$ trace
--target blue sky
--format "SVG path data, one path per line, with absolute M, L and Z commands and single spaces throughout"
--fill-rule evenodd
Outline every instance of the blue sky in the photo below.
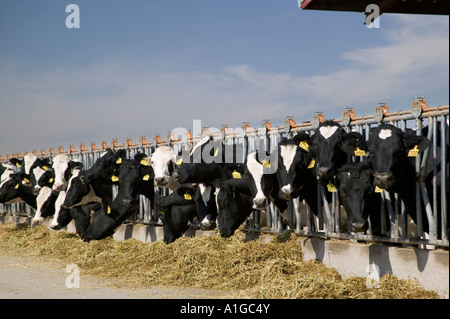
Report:
M 425 96 L 430 106 L 449 105 L 449 16 L 385 14 L 381 16 L 380 29 L 365 28 L 363 13 L 302 11 L 295 0 L 147 0 L 88 0 L 39 0 L 1 0 L 0 6 L 0 155 L 87 143 L 146 136 L 150 140 L 156 132 L 164 136 L 176 127 L 192 128 L 192 121 L 200 118 L 203 126 L 218 127 L 223 124 L 238 128 L 245 121 L 258 128 L 263 119 L 270 119 L 274 125 L 281 125 L 287 115 L 294 116 L 297 122 L 311 119 L 315 110 L 322 110 L 327 118 L 340 118 L 345 107 L 354 106 L 357 115 L 372 114 L 378 101 L 386 102 L 392 111 L 409 108 L 415 96 Z M 80 9 L 80 29 L 66 29 L 66 5 L 76 3 Z

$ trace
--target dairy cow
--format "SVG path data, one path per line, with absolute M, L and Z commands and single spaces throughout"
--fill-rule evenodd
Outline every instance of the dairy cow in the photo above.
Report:
M 364 151 L 368 149 L 361 134 L 354 132 L 347 133 L 341 125 L 333 121 L 329 120 L 321 123 L 315 132 L 311 139 L 310 152 L 315 158 L 316 168 L 319 181 L 322 185 L 326 185 L 331 182 L 334 183 L 335 177 L 337 170 L 349 161 L 349 156 L 355 155 L 355 151 Z
M 33 192 L 32 186 L 28 186 L 23 183 L 24 172 L 15 173 L 11 170 L 7 170 L 3 172 L 2 177 L 3 180 L 0 184 L 0 203 L 8 204 L 15 203 L 23 201 L 30 206 L 35 209 L 37 208 L 36 196 Z
M 154 172 L 154 182 L 155 186 L 168 188 L 174 190 L 179 187 L 179 183 L 176 179 L 177 174 L 176 173 L 177 171 L 176 156 L 171 146 L 160 146 L 155 150 L 151 156 L 151 160 L 150 162 Z
M 165 243 L 170 244 L 183 235 L 189 229 L 189 223 L 194 223 L 194 220 L 197 215 L 197 208 L 194 199 L 196 187 L 188 184 L 184 184 L 179 187 L 169 195 L 162 198 L 158 206 L 159 212 L 159 216 L 163 223 L 164 241 Z
M 55 177 L 54 179 L 53 190 L 58 191 L 66 190 L 71 174 L 73 169 L 77 168 L 81 169 L 84 165 L 80 162 L 70 160 L 69 156 L 65 154 L 59 154 L 54 157 L 52 167 L 54 171 Z

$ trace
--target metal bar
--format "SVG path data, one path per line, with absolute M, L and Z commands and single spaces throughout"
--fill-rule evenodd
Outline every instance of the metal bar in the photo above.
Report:
M 448 120 L 448 113 L 447 116 L 447 120 L 443 114 L 441 117 L 441 197 L 440 195 L 441 201 L 441 211 L 442 239 L 448 242 L 449 238 L 448 233 L 447 196 L 447 186 L 448 181 L 447 174 L 447 161 L 448 151 L 446 137 L 448 133 L 446 124 Z

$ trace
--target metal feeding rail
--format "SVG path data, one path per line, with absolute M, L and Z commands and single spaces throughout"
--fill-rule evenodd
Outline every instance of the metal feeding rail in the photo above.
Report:
M 357 117 L 353 108 L 345 108 L 341 119 L 334 120 L 342 125 L 347 132 L 354 131 L 359 132 L 368 140 L 371 129 L 382 123 L 389 123 L 401 129 L 415 129 L 418 135 L 422 135 L 426 126 L 427 137 L 433 144 L 416 158 L 416 205 L 418 220 L 414 227 L 409 223 L 404 204 L 396 194 L 383 191 L 381 210 L 381 235 L 377 236 L 373 235 L 371 225 L 366 233 L 350 233 L 346 231 L 346 214 L 339 202 L 338 193 L 331 193 L 331 202 L 324 186 L 318 186 L 318 198 L 320 210 L 317 217 L 312 214 L 305 202 L 298 199 L 289 200 L 289 228 L 299 235 L 324 238 L 350 239 L 375 242 L 434 245 L 436 247 L 449 247 L 447 205 L 448 181 L 448 126 L 449 106 L 428 107 L 426 99 L 416 97 L 410 109 L 405 111 L 391 112 L 385 103 L 377 103 L 374 114 Z M 244 122 L 240 128 L 230 129 L 226 124 L 214 131 L 209 128 L 204 128 L 194 137 L 189 129 L 176 136 L 171 132 L 164 141 L 157 134 L 150 143 L 145 137 L 141 137 L 138 143 L 133 143 L 132 139 L 126 139 L 125 143 L 120 144 L 114 139 L 109 147 L 107 142 L 102 142 L 99 148 L 93 142 L 88 149 L 82 143 L 77 150 L 73 145 L 66 152 L 62 146 L 56 151 L 52 147 L 47 155 L 46 150 L 40 150 L 40 156 L 52 156 L 62 152 L 74 158 L 79 158 L 84 164 L 85 168 L 89 168 L 101 155 L 106 148 L 120 149 L 125 148 L 130 159 L 139 151 L 150 155 L 160 145 L 170 145 L 177 151 L 187 145 L 191 147 L 207 134 L 217 140 L 221 140 L 226 144 L 243 143 L 244 154 L 263 148 L 267 151 L 274 151 L 282 138 L 289 138 L 302 130 L 311 134 L 325 119 L 323 112 L 315 112 L 312 122 L 297 123 L 292 116 L 288 116 L 282 126 L 272 126 L 270 120 L 263 120 L 260 128 L 252 128 L 248 122 Z M 266 211 L 256 211 L 252 213 L 244 229 L 249 232 L 278 232 L 281 226 L 278 209 L 272 203 Z M 158 224 L 155 212 L 151 211 L 149 200 L 141 196 L 140 210 L 129 221 L 152 224 Z M 428 194 L 423 177 L 430 158 L 433 166 L 432 195 Z M 30 213 L 30 208 L 21 204 L 3 205 L 3 211 L 17 212 L 22 211 Z M 423 232 L 422 207 L 424 208 L 429 227 L 429 234 Z M 168 190 L 157 188 L 156 197 L 168 194 Z M 12 157 L 21 157 L 20 153 L 4 158 L 0 155 L 0 162 L 8 161 Z M 447 164 L 438 166 L 438 162 Z M 389 220 L 389 226 L 384 220 Z

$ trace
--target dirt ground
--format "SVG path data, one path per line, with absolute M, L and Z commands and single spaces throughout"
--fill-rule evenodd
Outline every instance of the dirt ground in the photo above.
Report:
M 59 260 L 27 255 L 23 252 L 11 251 L 0 247 L 0 299 L 116 299 L 192 299 L 225 298 L 229 297 L 227 292 L 215 290 L 164 286 L 158 286 L 142 289 L 138 289 L 115 280 L 96 277 L 80 273 L 80 288 L 66 288 L 66 279 L 72 274 L 66 272 L 66 265 Z

